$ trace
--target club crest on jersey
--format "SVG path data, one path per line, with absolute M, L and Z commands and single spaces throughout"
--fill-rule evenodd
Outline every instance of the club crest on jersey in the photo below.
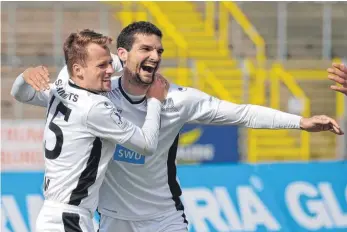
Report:
M 182 92 L 186 91 L 188 89 L 185 87 L 179 87 L 178 90 Z
M 104 106 L 108 109 L 112 109 L 114 107 L 112 105 L 106 102 L 105 101 Z
M 172 98 L 167 98 L 169 99 L 165 99 L 165 100 L 162 107 L 162 111 L 169 112 L 178 112 L 178 109 L 175 107 L 174 102 Z
M 120 114 L 115 108 L 113 112 L 112 110 L 111 116 L 112 120 L 122 129 L 125 129 L 128 124 L 126 120 L 123 120 L 123 119 Z
M 145 156 L 142 155 L 123 146 L 117 144 L 113 157 L 115 161 L 120 161 L 128 163 L 137 164 L 144 164 L 145 162 Z

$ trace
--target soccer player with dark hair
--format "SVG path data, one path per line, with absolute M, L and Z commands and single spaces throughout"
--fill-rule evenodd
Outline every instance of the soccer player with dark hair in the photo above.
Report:
M 236 104 L 222 100 L 216 98 L 196 89 L 171 84 L 161 112 L 161 124 L 158 147 L 154 155 L 145 157 L 140 153 L 134 151 L 122 145 L 117 145 L 114 151 L 113 159 L 110 163 L 102 186 L 100 190 L 100 198 L 98 209 L 101 215 L 99 232 L 109 232 L 117 230 L 122 232 L 173 231 L 187 231 L 187 222 L 183 205 L 180 199 L 182 192 L 176 177 L 176 155 L 180 131 L 185 123 L 195 123 L 225 125 L 240 125 L 252 128 L 285 129 L 300 129 L 312 132 L 329 130 L 337 134 L 343 134 L 336 122 L 332 119 L 324 115 L 307 118 L 256 105 Z M 129 25 L 122 30 L 117 40 L 117 54 L 125 69 L 123 75 L 112 79 L 111 91 L 104 94 L 116 105 L 123 117 L 140 126 L 144 122 L 147 106 L 145 95 L 153 81 L 160 64 L 164 50 L 161 41 L 163 36 L 160 30 L 154 25 L 148 22 L 136 22 Z M 61 72 L 58 79 L 65 80 L 68 72 Z

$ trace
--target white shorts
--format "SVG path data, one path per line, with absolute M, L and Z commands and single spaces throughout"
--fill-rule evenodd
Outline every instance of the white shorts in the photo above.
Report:
M 161 216 L 154 219 L 149 220 L 137 221 L 133 221 L 117 219 L 101 214 L 100 217 L 100 225 L 99 232 L 112 232 L 116 231 L 123 232 L 188 232 L 188 223 L 184 215 L 184 211 L 178 210 L 178 211 L 174 210 L 164 214 Z
M 45 200 L 38 216 L 36 223 L 36 232 L 94 232 L 93 219 L 92 214 L 87 210 L 76 206 L 54 202 Z

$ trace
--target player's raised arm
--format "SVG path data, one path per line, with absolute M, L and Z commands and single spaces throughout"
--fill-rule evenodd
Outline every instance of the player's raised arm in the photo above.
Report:
M 123 144 L 128 148 L 132 149 L 143 155 L 150 155 L 154 153 L 157 147 L 160 125 L 161 102 L 166 98 L 168 87 L 168 83 L 164 80 L 157 78 L 147 93 L 147 112 L 146 119 L 142 128 L 136 126 L 122 117 L 112 103 L 108 100 L 101 101 L 94 105 L 89 112 L 86 121 L 87 126 L 94 135 L 109 140 L 115 144 Z
M 11 94 L 17 101 L 28 104 L 46 107 L 48 101 L 50 88 L 49 79 L 49 73 L 46 67 L 42 66 L 38 66 L 38 67 L 26 69 L 23 73 L 18 76 L 13 84 L 11 91 Z
M 256 105 L 244 104 L 241 105 L 214 98 L 198 90 L 188 89 L 191 93 L 188 99 L 190 108 L 186 110 L 189 120 L 204 123 L 226 125 L 242 125 L 246 127 L 254 128 L 277 129 L 302 129 L 311 132 L 325 131 L 329 130 L 335 134 L 342 135 L 343 133 L 336 121 L 329 117 L 324 115 L 318 116 L 314 116 L 310 118 L 304 118 L 300 116 L 261 106 Z

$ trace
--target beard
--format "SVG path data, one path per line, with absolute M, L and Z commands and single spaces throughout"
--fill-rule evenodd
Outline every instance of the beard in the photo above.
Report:
M 133 78 L 136 83 L 140 85 L 144 85 L 147 86 L 151 85 L 154 81 L 155 76 L 155 72 L 153 72 L 151 79 L 149 82 L 143 81 L 143 80 L 140 75 L 139 73 L 136 73 L 134 78 Z
M 125 66 L 124 69 L 124 74 L 131 78 L 129 78 L 129 82 L 134 85 L 145 87 L 147 87 L 151 85 L 154 81 L 155 79 L 155 75 L 158 69 L 159 65 L 158 63 L 152 73 L 150 78 L 148 77 L 142 77 L 140 73 L 144 70 L 142 68 L 145 63 L 146 63 L 148 59 L 144 59 L 139 65 L 135 72 L 131 71 L 130 69 Z M 151 80 L 148 80 L 149 79 Z

